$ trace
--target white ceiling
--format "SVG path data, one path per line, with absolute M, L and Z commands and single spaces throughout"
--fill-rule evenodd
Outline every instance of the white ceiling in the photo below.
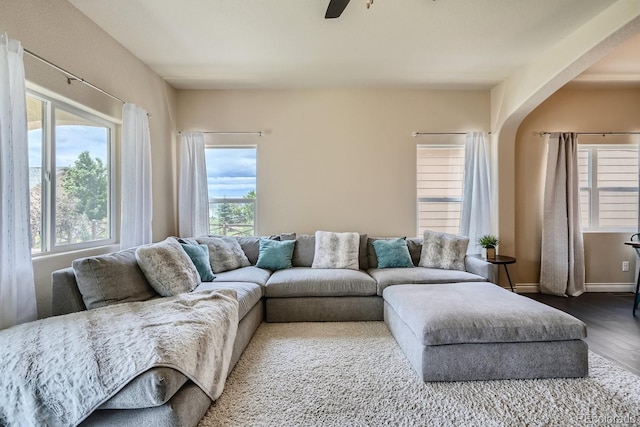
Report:
M 328 0 L 68 0 L 176 88 L 206 89 L 211 88 L 298 88 L 387 86 L 421 88 L 466 88 L 489 89 L 565 37 L 615 2 L 615 0 L 376 0 L 370 10 L 365 9 L 365 0 L 352 0 L 339 19 L 324 20 Z M 603 60 L 582 76 L 583 81 L 610 79 L 623 75 L 640 80 L 640 37 L 636 37 L 627 48 L 621 47 L 610 61 Z

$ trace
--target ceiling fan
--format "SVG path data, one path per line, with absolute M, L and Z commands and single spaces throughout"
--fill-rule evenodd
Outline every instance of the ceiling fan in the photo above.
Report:
M 332 19 L 340 17 L 340 16 L 348 4 L 350 0 L 330 0 L 325 16 L 325 19 Z M 366 0 L 366 6 L 368 10 L 373 3 L 373 0 Z

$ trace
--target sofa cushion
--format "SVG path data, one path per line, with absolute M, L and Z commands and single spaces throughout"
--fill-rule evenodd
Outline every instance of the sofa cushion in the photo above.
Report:
M 163 241 L 148 245 L 141 246 L 137 248 L 135 254 L 138 264 L 149 282 L 156 292 L 165 297 L 178 295 L 178 294 L 192 291 L 200 282 L 200 277 L 194 264 L 191 260 L 178 241 L 173 238 L 168 238 Z
M 294 267 L 293 269 L 275 271 L 266 283 L 265 292 L 265 297 L 297 297 L 320 296 L 367 296 L 376 294 L 376 283 L 374 279 L 363 271 L 348 269 L 317 269 L 305 267 Z
M 296 243 L 292 260 L 293 267 L 311 267 L 313 263 L 315 251 L 315 235 L 303 234 L 298 234 L 296 237 Z M 368 234 L 360 234 L 359 259 L 359 263 L 360 269 L 366 271 L 369 267 L 367 248 Z M 285 240 L 283 236 L 282 240 Z
M 273 271 L 290 268 L 292 267 L 292 258 L 295 245 L 295 240 L 278 241 L 266 239 L 260 239 L 260 251 L 256 266 L 260 268 L 264 268 Z
M 186 376 L 180 372 L 172 368 L 164 367 L 157 367 L 149 370 L 141 374 L 128 384 L 114 396 L 99 407 L 99 409 L 132 409 L 149 408 L 159 406 L 168 401 L 188 380 Z
M 205 244 L 209 247 L 210 261 L 212 269 L 215 274 L 251 265 L 240 244 L 234 237 L 201 237 L 197 239 L 198 243 Z
M 405 237 L 400 238 L 390 239 L 382 239 L 374 240 L 372 243 L 376 256 L 378 264 L 378 268 L 382 269 L 387 268 L 410 268 L 414 267 L 408 248 Z
M 215 276 L 210 266 L 208 246 L 203 244 L 186 244 L 182 244 L 183 249 L 191 259 L 200 277 L 200 281 L 210 281 L 214 280 Z
M 468 272 L 456 270 L 448 270 L 418 267 L 413 268 L 399 268 L 377 269 L 369 269 L 368 273 L 374 278 L 377 283 L 377 294 L 382 295 L 385 288 L 392 285 L 409 284 L 426 284 L 424 285 L 434 284 L 464 282 L 486 282 L 485 278 Z
M 465 259 L 469 238 L 446 233 L 437 232 L 425 229 L 419 266 L 422 267 L 446 269 L 465 270 Z
M 253 266 L 246 267 L 241 267 L 241 268 L 216 274 L 215 282 L 245 282 L 254 283 L 262 286 L 266 285 L 267 281 L 271 275 L 272 271 Z
M 387 288 L 382 295 L 384 299 L 415 334 L 421 343 L 428 346 L 470 343 L 499 343 L 577 340 L 586 337 L 586 327 L 583 322 L 561 311 L 523 296 L 508 291 L 496 285 L 486 283 L 462 283 L 433 285 L 424 287 L 407 285 Z
M 212 282 L 206 282 L 199 285 L 194 292 L 228 289 L 236 290 L 239 307 L 239 315 L 238 319 L 242 320 L 257 303 L 259 303 L 263 295 L 263 291 L 261 286 L 254 283 L 246 282 L 225 282 L 219 283 L 216 281 Z
M 348 269 L 359 270 L 359 257 L 360 237 L 358 233 L 352 232 L 334 232 L 318 231 L 315 233 L 316 241 L 314 258 L 312 268 L 329 269 Z
M 145 277 L 137 262 L 135 255 L 135 247 L 123 251 L 97 256 L 78 259 L 73 261 L 72 265 L 78 288 L 82 296 L 83 301 L 87 309 L 91 309 L 119 303 L 139 301 L 144 301 L 158 296 Z

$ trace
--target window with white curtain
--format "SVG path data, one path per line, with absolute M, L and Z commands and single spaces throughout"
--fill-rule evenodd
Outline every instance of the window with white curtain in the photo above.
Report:
M 32 90 L 27 91 L 27 103 L 29 160 L 29 183 L 32 254 L 66 251 L 101 245 L 115 242 L 114 163 L 114 146 L 115 124 L 82 109 Z
M 257 199 L 256 186 L 256 168 L 257 146 L 206 146 L 205 153 L 208 188 L 210 233 L 215 235 L 254 236 L 256 232 L 256 203 Z
M 464 172 L 465 150 L 464 144 L 449 144 L 445 145 L 417 145 L 417 186 L 418 236 L 422 236 L 425 229 L 455 234 L 459 233 L 462 202 L 462 191 L 464 179 Z
M 584 231 L 613 231 L 636 232 L 638 222 L 638 145 L 602 145 L 580 144 L 578 148 L 578 166 L 580 185 L 580 198 L 582 227 Z

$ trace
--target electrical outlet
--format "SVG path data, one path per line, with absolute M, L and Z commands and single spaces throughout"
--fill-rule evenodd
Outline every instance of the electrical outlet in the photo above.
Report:
M 624 272 L 628 272 L 629 270 L 629 261 L 622 261 L 622 271 Z

